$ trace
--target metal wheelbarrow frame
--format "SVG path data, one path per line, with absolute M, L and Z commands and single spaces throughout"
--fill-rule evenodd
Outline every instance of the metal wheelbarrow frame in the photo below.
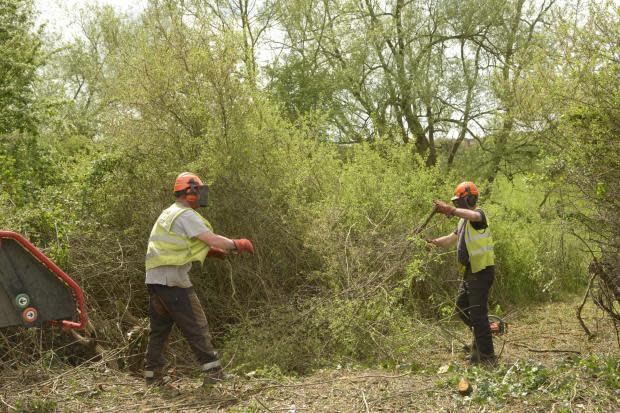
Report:
M 84 329 L 88 322 L 83 293 L 77 283 L 30 242 L 21 235 L 12 231 L 0 231 L 0 327 L 15 325 L 21 325 L 27 328 L 40 326 L 46 322 L 55 325 L 60 325 L 63 330 Z

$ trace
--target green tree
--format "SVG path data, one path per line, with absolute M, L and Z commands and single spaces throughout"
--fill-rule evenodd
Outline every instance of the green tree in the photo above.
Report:
M 536 134 L 542 155 L 541 170 L 549 187 L 547 195 L 541 206 L 546 211 L 553 210 L 591 254 L 593 264 L 590 269 L 596 289 L 594 295 L 596 303 L 606 309 L 616 320 L 620 321 L 620 261 L 620 220 L 617 212 L 620 207 L 618 195 L 620 188 L 620 46 L 620 9 L 611 2 L 591 2 L 582 7 L 568 5 L 559 13 L 553 29 L 554 52 L 537 62 L 525 79 L 529 86 L 530 97 L 519 101 L 515 108 L 520 117 L 535 120 L 542 132 Z
M 555 4 L 556 0 L 545 0 L 541 2 L 532 2 L 525 0 L 506 0 L 499 24 L 494 32 L 488 36 L 488 49 L 491 63 L 496 67 L 492 74 L 491 90 L 497 102 L 498 117 L 486 132 L 493 137 L 489 163 L 488 180 L 493 181 L 501 171 L 510 176 L 532 155 L 533 144 L 531 140 L 532 134 L 521 132 L 535 130 L 535 126 L 530 125 L 527 118 L 519 118 L 518 111 L 519 101 L 527 101 L 529 88 L 524 78 L 542 52 L 545 56 L 551 48 L 550 42 L 543 32 L 544 27 L 550 23 L 550 11 Z
M 44 59 L 40 32 L 34 32 L 34 18 L 31 0 L 1 0 L 0 5 L 0 134 L 5 134 L 17 131 L 35 132 L 37 128 L 37 111 L 35 107 L 35 101 L 34 84 L 37 79 L 37 70 L 44 64 Z

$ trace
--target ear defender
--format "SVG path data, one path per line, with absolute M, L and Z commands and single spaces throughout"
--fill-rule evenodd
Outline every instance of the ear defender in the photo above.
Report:
M 188 183 L 189 183 L 189 187 L 187 188 L 185 192 L 185 196 L 186 200 L 190 203 L 197 203 L 199 199 L 199 186 L 200 186 L 194 179 L 190 179 Z
M 476 205 L 477 201 L 477 196 L 475 195 L 467 195 L 466 200 L 467 204 L 471 207 L 473 207 Z
M 469 186 L 464 187 L 464 191 L 467 195 L 464 197 L 466 202 L 469 207 L 473 207 L 476 205 L 477 201 L 477 195 L 474 195 L 471 190 Z

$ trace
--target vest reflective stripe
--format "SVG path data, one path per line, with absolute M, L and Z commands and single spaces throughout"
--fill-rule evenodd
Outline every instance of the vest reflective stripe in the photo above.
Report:
M 159 256 L 173 256 L 178 254 L 177 251 L 171 250 L 160 250 L 156 248 L 152 248 L 147 251 L 146 258 L 147 259 L 153 258 Z M 186 250 L 185 248 L 184 251 Z
M 185 246 L 187 242 L 179 237 L 174 237 L 167 235 L 154 235 L 150 237 L 150 241 L 159 241 L 164 243 L 168 243 L 172 244 Z
M 468 232 L 467 231 L 465 235 L 466 237 L 466 242 L 469 241 L 469 242 L 478 240 L 478 239 L 490 237 L 490 232 L 480 233 L 473 235 L 472 235 Z
M 470 264 L 472 273 L 476 273 L 490 266 L 494 266 L 494 246 L 490 228 L 488 227 L 481 231 L 476 230 L 472 225 L 470 221 L 465 220 L 465 234 L 464 238 L 470 260 Z M 488 217 L 487 219 L 487 226 L 488 224 Z
M 483 253 L 489 251 L 491 251 L 495 248 L 491 245 L 490 246 L 486 246 L 473 251 L 469 254 L 472 256 L 479 255 Z
M 153 268 L 166 265 L 171 265 L 180 266 L 194 261 L 203 262 L 209 250 L 209 246 L 203 242 L 197 239 L 192 239 L 175 233 L 172 229 L 175 220 L 183 213 L 187 211 L 191 211 L 197 214 L 209 229 L 213 229 L 209 222 L 191 208 L 175 203 L 161 213 L 153 227 L 150 235 L 145 260 L 145 265 L 147 270 Z

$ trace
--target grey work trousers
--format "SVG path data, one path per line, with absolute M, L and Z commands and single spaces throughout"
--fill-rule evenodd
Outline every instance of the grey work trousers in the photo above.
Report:
M 471 273 L 471 268 L 468 264 L 459 289 L 459 293 L 456 302 L 457 313 L 464 323 L 473 330 L 477 349 L 481 354 L 490 355 L 494 354 L 494 350 L 491 332 L 488 317 L 488 303 L 489 291 L 493 283 L 495 274 L 494 266 L 487 267 L 476 273 Z
M 167 344 L 169 335 L 174 324 L 178 327 L 188 342 L 197 360 L 202 365 L 202 370 L 207 371 L 221 368 L 217 353 L 212 344 L 207 319 L 197 296 L 192 288 L 171 287 L 157 284 L 147 284 L 150 296 L 149 310 L 150 320 L 150 332 L 145 361 L 145 377 L 161 376 L 165 361 L 163 352 Z

